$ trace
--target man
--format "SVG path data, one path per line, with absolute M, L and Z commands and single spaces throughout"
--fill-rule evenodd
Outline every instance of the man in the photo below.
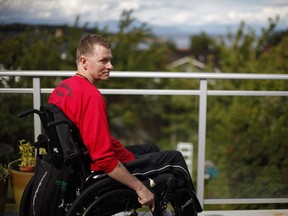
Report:
M 106 113 L 106 106 L 102 96 L 97 87 L 97 82 L 109 79 L 110 72 L 113 68 L 111 61 L 112 61 L 111 44 L 105 39 L 97 35 L 88 35 L 80 40 L 76 54 L 77 71 L 76 75 L 61 82 L 50 95 L 49 102 L 58 106 L 78 127 L 83 141 L 89 152 L 92 159 L 91 170 L 102 170 L 110 177 L 134 190 L 137 193 L 139 202 L 143 205 L 149 206 L 153 212 L 155 207 L 153 193 L 140 181 L 127 170 L 122 164 L 135 159 L 136 155 L 129 151 L 117 140 L 111 136 Z M 186 165 L 181 153 L 174 151 L 162 152 L 148 154 L 152 162 L 153 166 L 158 167 L 169 165 L 180 165 L 190 178 Z M 188 180 L 191 187 L 194 191 L 192 180 Z M 143 171 L 151 170 L 152 167 L 147 167 Z

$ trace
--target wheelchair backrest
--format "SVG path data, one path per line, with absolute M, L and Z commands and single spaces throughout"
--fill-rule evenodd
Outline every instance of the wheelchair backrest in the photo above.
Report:
M 40 107 L 40 118 L 48 140 L 46 148 L 48 154 L 49 162 L 55 167 L 59 169 L 63 167 L 63 165 L 71 166 L 75 168 L 82 172 L 83 178 L 90 174 L 90 156 L 87 150 L 84 145 L 79 131 L 76 125 L 64 114 L 60 108 L 53 104 L 47 104 Z

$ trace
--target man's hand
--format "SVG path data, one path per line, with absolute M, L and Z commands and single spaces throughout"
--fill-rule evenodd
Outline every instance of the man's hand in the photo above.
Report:
M 153 212 L 155 208 L 154 194 L 140 181 L 127 170 L 119 161 L 117 166 L 112 172 L 108 173 L 108 177 L 109 176 L 115 180 L 120 182 L 132 189 L 136 192 L 138 196 L 138 200 L 141 205 L 145 205 L 149 207 Z
M 143 185 L 143 187 L 141 189 L 136 191 L 136 192 L 138 196 L 138 200 L 140 204 L 148 206 L 151 210 L 153 212 L 155 208 L 154 194 L 147 188 Z

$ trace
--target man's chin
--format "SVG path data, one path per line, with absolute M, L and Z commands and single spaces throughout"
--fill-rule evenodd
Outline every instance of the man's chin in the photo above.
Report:
M 107 76 L 104 76 L 100 79 L 104 81 L 109 79 L 111 77 Z

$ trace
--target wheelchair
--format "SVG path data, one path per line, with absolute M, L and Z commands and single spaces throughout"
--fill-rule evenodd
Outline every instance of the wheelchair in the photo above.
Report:
M 91 216 L 110 216 L 115 215 L 119 216 L 124 215 L 136 216 L 145 215 L 162 216 L 164 211 L 168 208 L 174 216 L 191 216 L 197 215 L 197 210 L 195 206 L 190 204 L 194 202 L 190 191 L 186 188 L 178 188 L 174 174 L 166 172 L 148 175 L 136 174 L 134 175 L 145 184 L 155 195 L 155 209 L 153 213 L 148 207 L 142 206 L 138 201 L 138 197 L 135 191 L 114 180 L 107 175 L 101 172 L 90 172 L 90 165 L 91 160 L 88 152 L 83 143 L 77 126 L 56 106 L 52 104 L 48 104 L 36 109 L 32 109 L 20 114 L 20 118 L 32 114 L 37 114 L 40 118 L 45 133 L 39 136 L 35 146 L 38 150 L 36 168 L 34 176 L 26 187 L 22 197 L 19 214 L 22 216 L 76 216 L 80 215 Z M 146 157 L 123 164 L 132 174 L 135 169 L 148 162 Z M 45 148 L 47 153 L 41 155 L 40 148 Z M 184 209 L 188 206 L 194 206 L 191 210 Z

